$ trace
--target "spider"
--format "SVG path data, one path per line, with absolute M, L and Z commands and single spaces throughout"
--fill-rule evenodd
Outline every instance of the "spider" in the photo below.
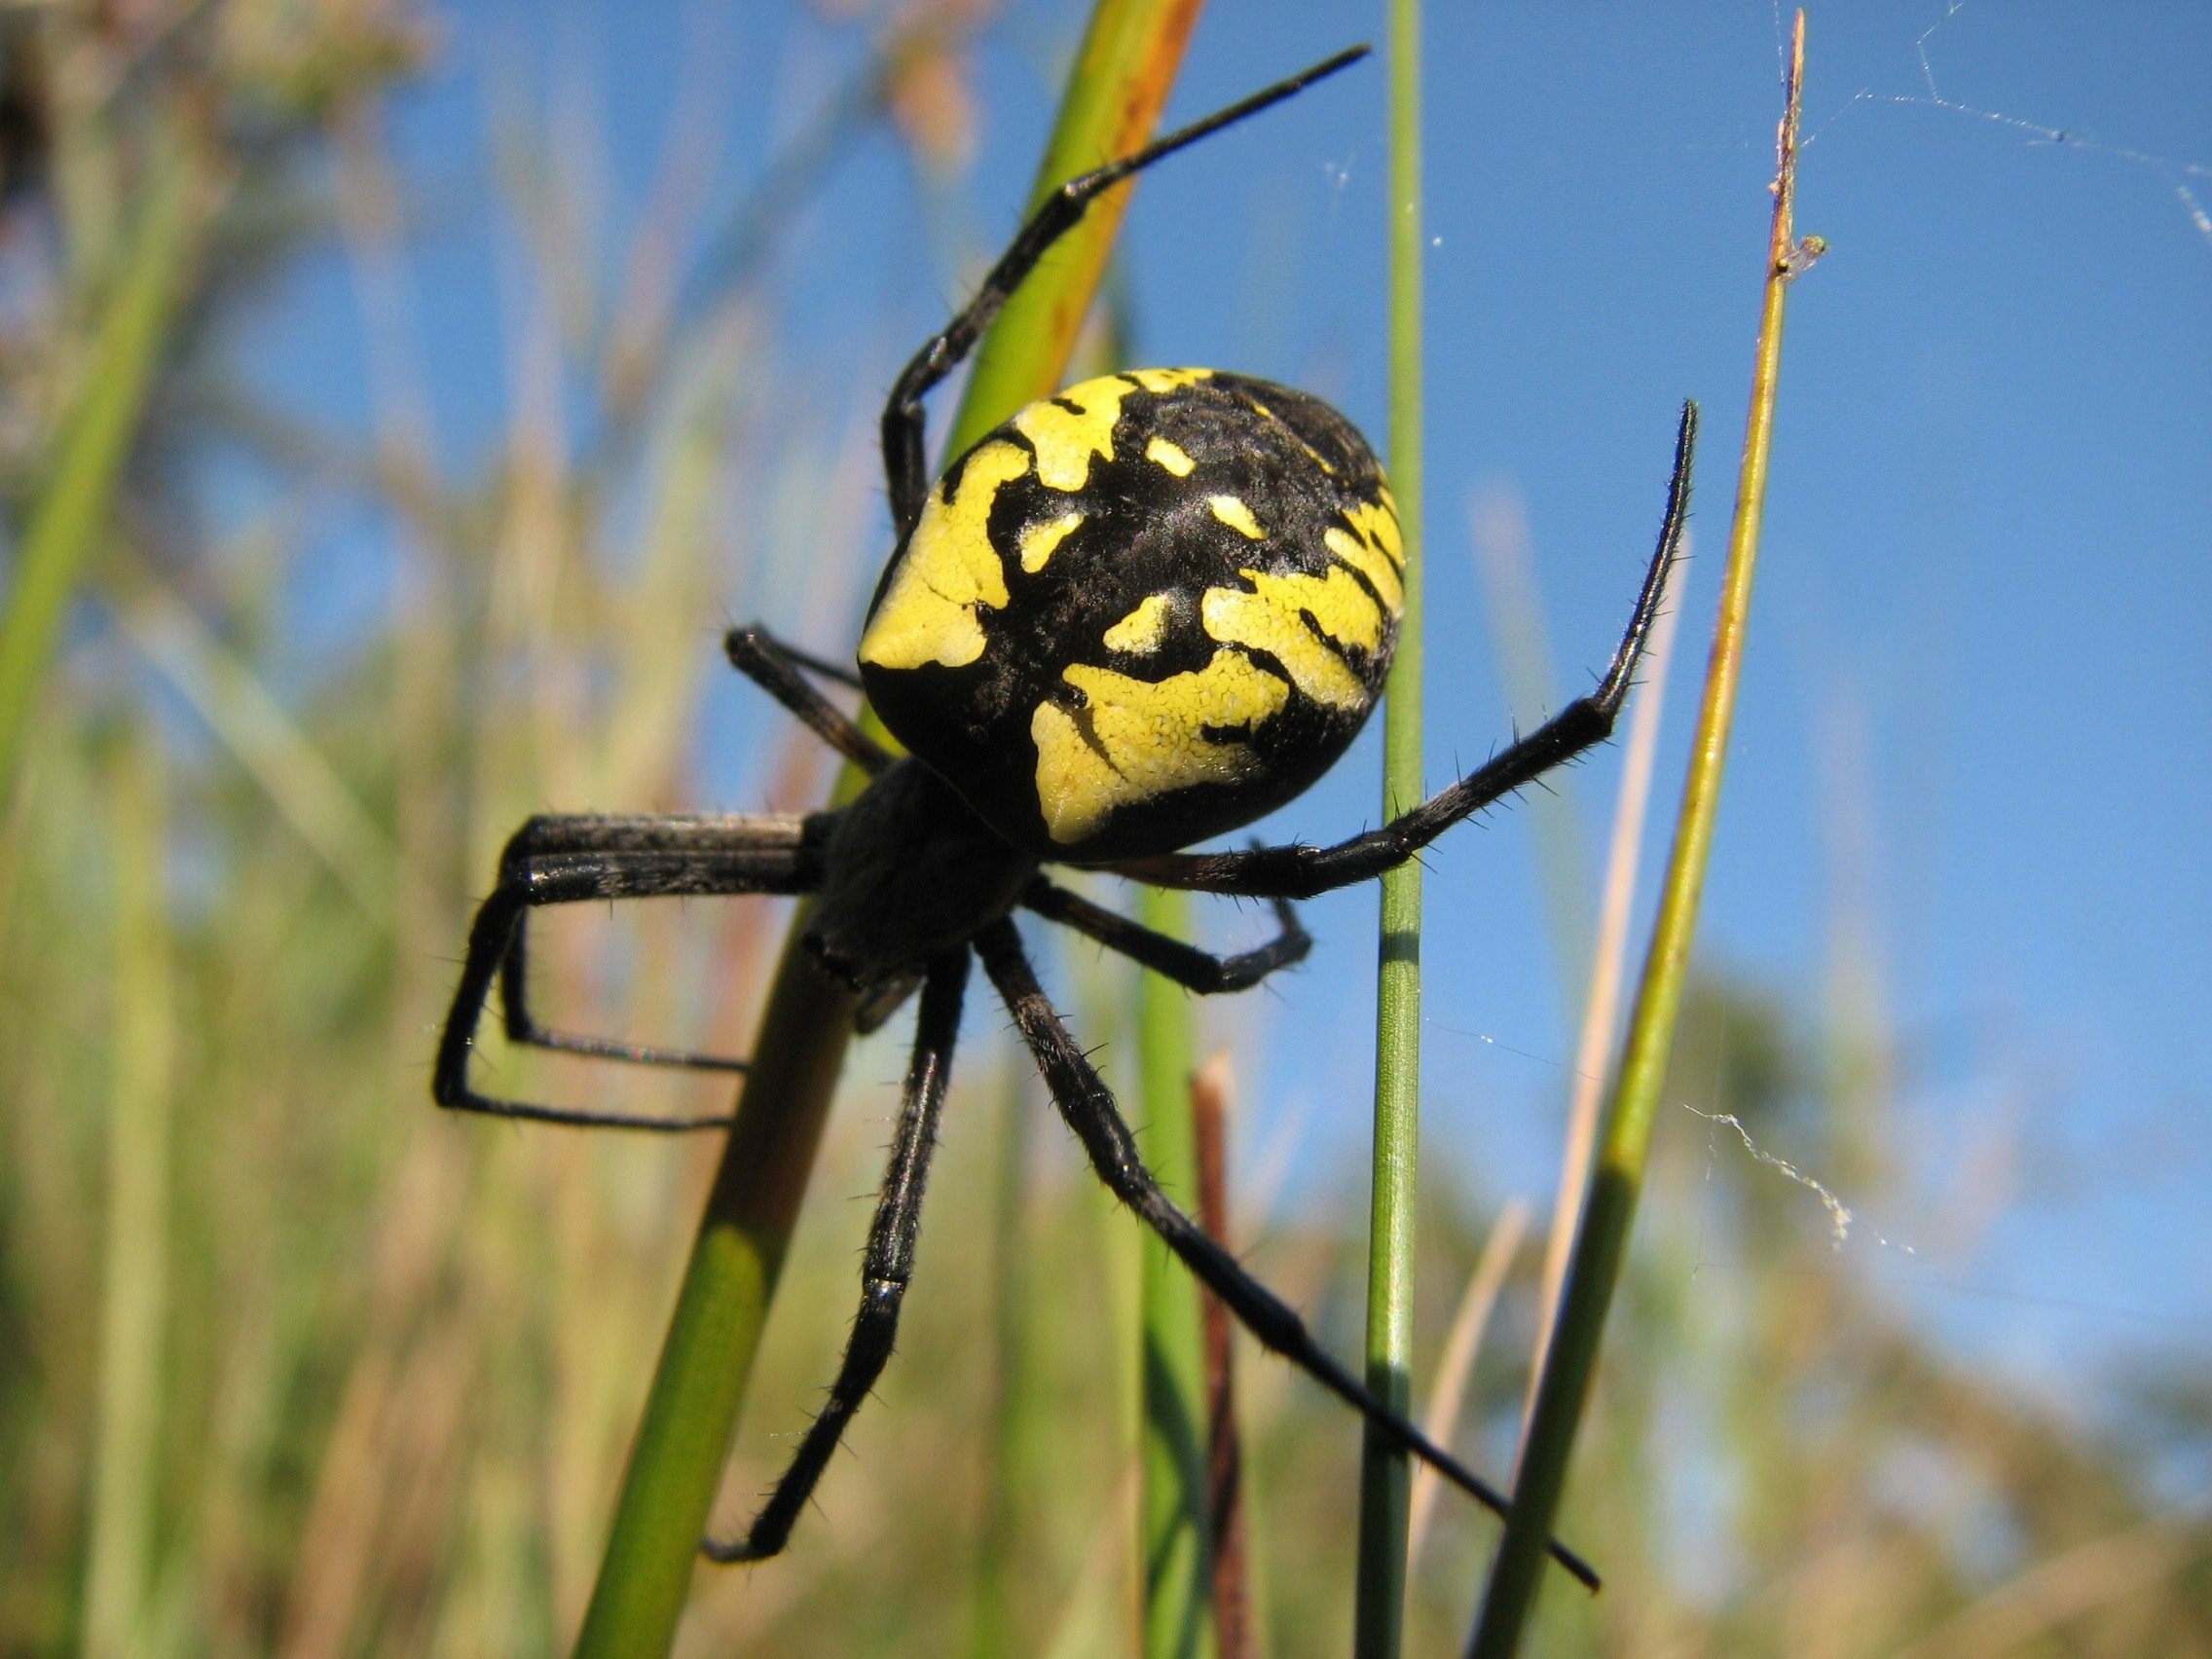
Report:
M 800 816 L 536 816 L 514 832 L 476 918 L 434 1064 L 433 1096 L 445 1108 L 564 1124 L 680 1130 L 726 1126 L 730 1120 L 570 1110 L 481 1094 L 468 1077 L 475 1032 L 496 979 L 511 1042 L 646 1064 L 743 1070 L 743 1061 L 552 1031 L 526 1004 L 526 915 L 540 905 L 668 896 L 811 895 L 802 942 L 857 994 L 856 1026 L 871 1030 L 918 989 L 918 1016 L 891 1154 L 864 1257 L 862 1306 L 827 1403 L 745 1533 L 701 1546 L 721 1563 L 774 1557 L 891 1352 L 914 1260 L 919 1212 L 972 961 L 978 958 L 1097 1175 L 1258 1339 L 1355 1408 L 1382 1436 L 1502 1514 L 1504 1496 L 1375 1394 L 1316 1343 L 1299 1316 L 1167 1198 L 1147 1169 L 1111 1092 L 1043 993 L 1012 918 L 1018 907 L 1062 924 L 1200 994 L 1246 990 L 1310 948 L 1290 902 L 1382 875 L 1458 823 L 1605 739 L 1615 722 L 1677 555 L 1686 509 L 1696 407 L 1682 410 L 1663 527 L 1627 628 L 1598 687 L 1422 804 L 1342 843 L 1199 853 L 1179 850 L 1244 826 L 1305 792 L 1347 747 L 1381 695 L 1399 622 L 1403 555 L 1394 504 L 1380 462 L 1355 427 L 1326 404 L 1290 387 L 1212 369 L 1136 369 L 1088 380 L 1025 408 L 952 461 L 933 487 L 924 471 L 925 398 L 965 357 L 1012 293 L 1098 196 L 1159 161 L 1343 69 L 1368 51 L 1351 49 L 1058 188 L 1020 229 L 968 305 L 910 360 L 891 390 L 880 424 L 896 547 L 868 608 L 854 675 L 747 625 L 726 636 L 729 661 L 869 777 L 849 805 Z M 1272 901 L 1278 931 L 1259 948 L 1219 958 L 1124 918 L 1050 879 L 1049 863 L 1101 868 L 1157 885 Z M 808 676 L 863 688 L 907 756 L 897 757 L 829 700 Z M 1591 1568 L 1557 1542 L 1554 1555 L 1594 1589 Z

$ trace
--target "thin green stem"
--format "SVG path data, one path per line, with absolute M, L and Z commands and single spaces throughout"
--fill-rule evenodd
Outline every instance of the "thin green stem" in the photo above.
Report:
M 55 438 L 50 465 L 26 514 L 13 588 L 0 626 L 0 805 L 12 798 L 31 715 L 69 605 L 90 561 L 104 543 L 121 470 L 135 435 L 194 261 L 192 244 L 198 227 L 190 145 L 172 130 L 149 157 L 149 174 L 129 248 L 109 296 L 74 411 Z
M 1385 701 L 1383 815 L 1391 817 L 1424 798 L 1421 754 L 1421 548 L 1422 507 L 1420 113 L 1419 0 L 1392 0 L 1389 24 L 1390 147 L 1388 204 L 1390 320 L 1389 464 L 1404 547 L 1404 608 Z M 1367 1385 L 1401 1413 L 1410 1407 L 1419 1068 L 1421 866 L 1417 859 L 1386 874 L 1382 885 L 1366 1358 Z M 1368 1429 L 1362 1448 L 1354 1651 L 1364 1659 L 1389 1659 L 1401 1647 L 1411 1474 L 1408 1459 Z
M 1781 132 L 1771 239 L 1749 417 L 1722 596 L 1700 715 L 1666 880 L 1609 1113 L 1527 1442 L 1512 1509 L 1490 1577 L 1469 1653 L 1498 1659 L 1516 1652 L 1539 1584 L 1575 1433 L 1588 1399 L 1604 1323 L 1625 1255 L 1683 990 L 1717 808 L 1741 667 L 1774 426 L 1787 287 L 1791 274 L 1793 190 L 1805 26 L 1797 14 Z
M 167 818 L 160 752 L 138 726 L 126 736 L 113 768 L 111 852 L 115 897 L 107 1213 L 102 1266 L 100 1367 L 85 1585 L 84 1652 L 98 1659 L 145 1650 L 154 1590 L 153 1554 L 159 1522 L 162 1381 L 169 1269 L 172 1101 L 176 1052 L 173 979 L 165 873 Z
M 852 1029 L 852 1003 L 796 943 L 803 915 L 786 943 L 725 1148 L 669 1327 L 576 1648 L 578 1655 L 663 1653 L 672 1643 L 762 1330 Z M 1196 18 L 1198 0 L 1098 0 L 1039 174 L 1038 195 L 1071 175 L 1139 147 L 1153 129 Z M 955 451 L 1055 386 L 1107 259 L 1127 193 L 1120 192 L 1097 203 L 1003 312 L 983 343 L 948 443 Z M 848 771 L 839 796 L 858 788 Z
M 1211 1650 L 1207 1397 L 1200 1289 L 1189 1272 L 1157 1235 L 1147 1232 L 1142 1245 L 1140 1360 L 1144 1406 L 1141 1438 L 1140 1559 L 1143 1590 L 1143 1650 L 1149 1659 L 1186 1659 Z M 1188 992 L 1157 974 L 1141 975 L 1139 1044 L 1143 1112 L 1137 1135 L 1146 1161 L 1166 1191 L 1195 1205 L 1198 1183 L 1197 1133 L 1191 1096 L 1193 1035 Z M 1187 894 L 1146 887 L 1140 901 L 1140 919 L 1154 929 L 1182 938 L 1190 926 Z

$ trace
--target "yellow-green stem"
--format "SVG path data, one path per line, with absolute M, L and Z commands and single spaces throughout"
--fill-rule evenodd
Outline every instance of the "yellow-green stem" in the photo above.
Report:
M 851 1032 L 851 1000 L 814 968 L 793 928 L 777 970 L 729 1139 L 702 1220 L 652 1383 L 576 1648 L 578 1655 L 664 1653 L 673 1640 L 760 1335 Z M 1031 199 L 1074 174 L 1140 147 L 1152 131 L 1198 14 L 1198 0 L 1098 0 Z M 1120 190 L 1097 203 L 1001 313 L 982 345 L 947 447 L 957 452 L 1021 405 L 1054 388 L 1107 259 L 1128 194 Z M 858 787 L 848 770 L 839 796 Z
M 1405 554 L 1404 610 L 1385 701 L 1383 816 L 1392 816 L 1424 798 L 1421 754 L 1421 236 L 1419 129 L 1419 11 L 1418 0 L 1391 0 L 1389 31 L 1390 160 L 1387 197 L 1390 304 L 1388 456 Z M 1411 860 L 1382 878 L 1381 903 L 1376 1075 L 1365 1380 L 1372 1390 L 1402 1413 L 1410 1406 L 1419 1065 L 1421 866 Z M 1401 1646 L 1410 1483 L 1408 1459 L 1368 1430 L 1362 1449 L 1354 1651 L 1364 1659 L 1389 1659 Z
M 1767 271 L 1746 437 L 1718 621 L 1670 862 L 1608 1118 L 1516 1484 L 1513 1508 L 1489 1579 L 1470 1652 L 1484 1659 L 1502 1659 L 1516 1651 L 1539 1584 L 1575 1433 L 1588 1399 L 1605 1317 L 1622 1268 L 1679 1009 L 1714 825 L 1741 666 L 1772 441 L 1790 254 L 1797 125 L 1803 59 L 1804 17 L 1796 18 L 1782 127 Z

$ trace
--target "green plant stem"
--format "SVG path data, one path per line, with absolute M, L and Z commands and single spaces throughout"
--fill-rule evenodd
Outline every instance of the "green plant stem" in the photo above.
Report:
M 729 1138 L 702 1219 L 617 1501 L 607 1547 L 575 1649 L 579 1655 L 664 1653 L 673 1640 L 777 1278 L 851 1033 L 853 1005 L 797 945 L 804 911 L 784 947 Z M 1198 0 L 1098 0 L 1077 59 L 1032 200 L 1067 177 L 1136 148 L 1150 135 L 1196 19 Z M 1001 313 L 982 345 L 947 446 L 956 453 L 1026 402 L 1054 388 L 1102 272 L 1127 197 L 1122 190 L 1099 202 Z M 848 768 L 838 797 L 858 790 Z
M 168 1293 L 171 1093 L 175 1054 L 174 1001 L 165 874 L 167 819 L 160 750 L 140 727 L 132 727 L 113 767 L 111 851 L 115 895 L 107 1209 L 102 1266 L 100 1367 L 85 1594 L 84 1653 L 98 1659 L 143 1651 L 147 1641 L 160 1496 L 160 1407 L 163 1397 L 163 1348 Z
M 153 148 L 137 219 L 106 306 L 72 413 L 57 433 L 45 476 L 27 510 L 5 617 L 0 619 L 0 807 L 13 797 L 31 714 L 68 608 L 92 556 L 102 546 L 121 470 L 140 423 L 176 311 L 194 264 L 192 244 L 197 231 L 190 147 L 171 130 Z
M 1798 13 L 1781 131 L 1768 266 L 1745 445 L 1718 619 L 1673 849 L 1611 1106 L 1517 1480 L 1512 1510 L 1492 1570 L 1469 1652 L 1484 1659 L 1502 1659 L 1516 1651 L 1537 1590 L 1574 1437 L 1587 1403 L 1604 1320 L 1622 1268 L 1679 1009 L 1716 815 L 1742 659 L 1774 426 L 1792 226 L 1796 141 L 1805 18 Z
M 763 1014 L 760 1039 L 672 1317 L 577 1648 L 578 1654 L 661 1653 L 671 1645 L 776 1280 L 807 1182 L 851 1029 L 852 999 L 801 951 L 788 946 Z
M 1208 1501 L 1208 1404 L 1199 1285 L 1157 1235 L 1147 1232 L 1142 1243 L 1140 1346 L 1142 1388 L 1140 1550 L 1143 1595 L 1143 1650 L 1149 1659 L 1186 1659 L 1213 1648 L 1208 1591 L 1211 1583 L 1210 1508 Z M 1187 991 L 1157 974 L 1141 974 L 1139 1050 L 1144 1112 L 1136 1133 L 1145 1161 L 1166 1191 L 1195 1205 L 1198 1182 L 1197 1132 L 1190 1092 L 1193 1068 L 1192 1019 Z M 1190 903 L 1184 893 L 1146 887 L 1140 901 L 1140 919 L 1150 928 L 1178 937 L 1188 935 Z
M 1419 12 L 1418 0 L 1391 0 L 1388 45 L 1390 103 L 1389 223 L 1389 466 L 1404 547 L 1404 608 L 1385 701 L 1383 815 L 1391 817 L 1425 798 L 1421 759 L 1421 608 L 1422 459 Z M 1385 875 L 1382 883 L 1366 1356 L 1366 1384 L 1400 1413 L 1410 1408 L 1420 1035 L 1421 865 L 1413 859 Z M 1354 1650 L 1363 1659 L 1388 1659 L 1401 1647 L 1410 1492 L 1409 1460 L 1368 1429 L 1362 1445 Z

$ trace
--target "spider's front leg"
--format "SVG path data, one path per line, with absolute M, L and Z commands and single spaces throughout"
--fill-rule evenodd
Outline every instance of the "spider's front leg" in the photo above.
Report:
M 1046 198 L 997 260 L 974 298 L 908 361 L 889 395 L 879 424 L 894 529 L 901 544 L 911 535 L 921 515 L 929 484 L 924 459 L 925 397 L 966 358 L 1005 304 L 1056 240 L 1079 224 L 1092 201 L 1145 168 L 1210 134 L 1250 116 L 1368 55 L 1365 46 L 1346 51 L 1154 142 L 1142 150 L 1067 180 Z
M 460 978 L 438 1047 L 431 1088 L 438 1105 L 450 1109 L 579 1126 L 611 1126 L 672 1131 L 727 1126 L 728 1117 L 670 1118 L 549 1107 L 482 1094 L 469 1082 L 469 1058 L 486 1000 L 498 977 L 507 1033 L 511 1041 L 566 1051 L 642 1063 L 726 1070 L 743 1069 L 743 1061 L 557 1032 L 541 1027 L 528 1010 L 526 923 L 529 910 L 547 904 L 657 897 L 804 893 L 820 885 L 821 836 L 810 821 L 791 816 L 683 817 L 548 815 L 531 819 L 511 837 L 501 859 L 498 882 L 477 910 Z
M 1116 872 L 1157 885 L 1249 897 L 1304 899 L 1379 876 L 1414 856 L 1446 830 L 1608 738 L 1666 594 L 1686 520 L 1697 420 L 1697 405 L 1687 402 L 1682 409 L 1662 529 L 1631 619 L 1598 689 L 1571 702 L 1547 721 L 1438 794 L 1375 830 L 1330 847 L 1291 845 L 1211 854 L 1170 854 L 1114 865 Z
M 893 1351 L 903 1301 L 911 1277 L 922 1199 L 958 1027 L 970 958 L 965 946 L 930 966 L 921 992 L 915 1040 L 889 1162 L 864 1256 L 862 1302 L 838 1375 L 787 1471 L 741 1537 L 703 1540 L 703 1553 L 720 1563 L 758 1561 L 778 1554 L 858 1408 L 866 1397 Z
M 1104 1184 L 1142 1220 L 1253 1336 L 1356 1409 L 1381 1436 L 1399 1450 L 1419 1457 L 1494 1512 L 1505 1514 L 1506 1496 L 1377 1396 L 1317 1344 L 1296 1311 L 1244 1271 L 1233 1255 L 1170 1200 L 1146 1166 L 1113 1096 L 1044 995 L 1011 921 L 1001 919 L 978 934 L 975 946 L 1040 1069 L 1061 1116 L 1078 1137 Z M 1598 1588 L 1597 1573 L 1578 1556 L 1555 1540 L 1550 1547 L 1555 1558 L 1588 1587 Z

